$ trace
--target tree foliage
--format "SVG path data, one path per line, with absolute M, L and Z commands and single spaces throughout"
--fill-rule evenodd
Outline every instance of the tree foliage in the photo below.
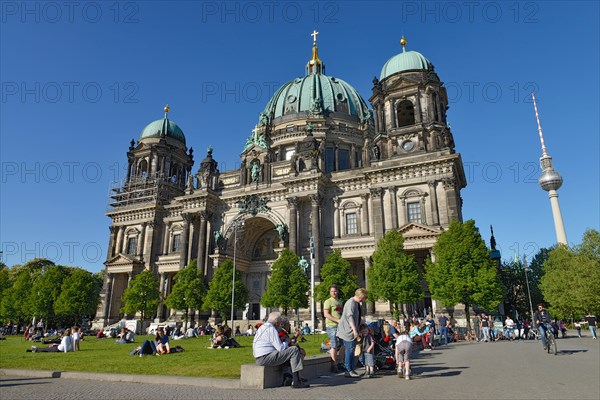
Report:
M 439 236 L 434 247 L 435 262 L 427 259 L 426 276 L 432 296 L 446 305 L 461 303 L 465 304 L 466 317 L 469 330 L 470 329 L 469 306 L 476 304 L 490 310 L 495 309 L 503 299 L 502 286 L 495 267 L 489 255 L 489 251 L 475 226 L 475 222 L 471 220 L 462 223 L 457 220 L 453 220 L 449 228 Z
M 598 314 L 600 310 L 600 233 L 596 230 L 589 229 L 584 234 L 581 244 L 572 248 L 560 245 L 549 252 L 548 258 L 544 264 L 544 274 L 541 280 L 541 287 L 545 300 L 550 303 L 550 310 L 555 316 L 560 318 L 581 317 L 590 311 Z
M 203 310 L 213 310 L 220 315 L 223 319 L 227 319 L 231 310 L 231 301 L 233 273 L 233 260 L 227 259 L 218 266 L 209 284 L 209 288 L 204 301 Z M 248 296 L 248 291 L 243 283 L 241 271 L 236 271 L 235 284 L 234 308 L 244 308 L 247 302 Z
M 32 286 L 31 276 L 27 269 L 18 269 L 12 278 L 12 282 L 10 287 L 4 290 L 2 299 L 0 305 L 0 313 L 4 319 L 10 319 L 21 324 L 22 324 L 29 320 L 33 315 L 28 300 Z
M 55 303 L 61 293 L 61 289 L 63 282 L 69 273 L 67 268 L 61 266 L 51 265 L 42 267 L 44 272 L 36 271 L 31 274 L 38 275 L 34 278 L 34 282 L 28 297 L 29 310 L 34 316 L 42 318 L 46 321 L 46 324 L 53 324 L 55 322 Z
M 85 319 L 90 319 L 95 316 L 100 299 L 99 295 L 102 288 L 102 281 L 99 276 L 78 268 L 74 268 L 71 272 L 69 276 L 65 278 L 60 290 L 60 294 L 55 301 L 54 310 L 57 316 L 61 317 L 69 324 L 80 324 Z
M 196 259 L 193 259 L 186 267 L 178 272 L 174 277 L 174 285 L 172 290 L 165 302 L 168 307 L 184 312 L 186 324 L 189 319 L 189 314 L 190 310 L 197 310 L 201 309 L 203 305 L 203 301 L 206 291 L 203 280 L 203 275 L 198 269 Z
M 321 282 L 315 287 L 315 291 L 317 300 L 323 302 L 329 298 L 329 286 L 336 285 L 339 291 L 339 297 L 343 302 L 353 296 L 355 291 L 358 287 L 356 275 L 351 274 L 351 263 L 343 258 L 342 259 L 341 250 L 336 249 L 326 257 L 325 262 L 321 268 L 320 272 L 321 276 Z
M 154 274 L 150 270 L 145 270 L 133 278 L 130 283 L 128 288 L 126 288 L 121 299 L 124 304 L 120 311 L 124 313 L 133 315 L 140 311 L 142 322 L 147 318 L 155 314 L 160 300 L 159 283 Z
M 369 296 L 375 300 L 386 300 L 390 305 L 390 311 L 394 317 L 398 318 L 400 305 L 414 303 L 423 297 L 421 278 L 414 256 L 406 254 L 403 249 L 403 237 L 399 232 L 394 230 L 386 233 L 378 242 L 377 249 L 373 254 L 373 263 L 367 271 L 367 275 L 369 282 Z
M 267 287 L 261 298 L 261 304 L 265 307 L 275 307 L 283 309 L 283 313 L 287 315 L 289 309 L 291 309 L 308 306 L 308 293 L 309 287 L 306 275 L 302 269 L 298 264 L 299 258 L 296 254 L 287 248 L 281 251 L 278 259 L 272 264 L 271 275 Z

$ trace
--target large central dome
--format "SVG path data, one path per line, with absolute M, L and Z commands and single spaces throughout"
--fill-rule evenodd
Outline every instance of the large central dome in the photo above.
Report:
M 319 113 L 344 118 L 344 117 L 364 122 L 372 117 L 366 103 L 354 87 L 341 79 L 325 75 L 325 67 L 318 57 L 318 50 L 315 42 L 313 46 L 313 55 L 307 66 L 307 76 L 291 80 L 278 89 L 267 104 L 261 116 L 267 117 L 270 122 L 277 123 L 279 118 L 288 117 L 284 120 L 293 119 L 294 114 L 301 119 L 310 113 Z

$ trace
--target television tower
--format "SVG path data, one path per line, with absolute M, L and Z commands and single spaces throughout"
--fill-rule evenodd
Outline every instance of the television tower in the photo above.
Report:
M 561 212 L 558 200 L 558 195 L 557 190 L 562 186 L 563 180 L 560 174 L 554 170 L 552 163 L 552 159 L 548 154 L 544 142 L 542 130 L 540 122 L 534 93 L 531 93 L 538 127 L 538 131 L 540 138 L 543 153 L 540 162 L 542 173 L 538 180 L 538 182 L 541 188 L 549 193 L 549 197 L 551 205 L 557 240 L 557 242 L 566 245 L 568 245 Z

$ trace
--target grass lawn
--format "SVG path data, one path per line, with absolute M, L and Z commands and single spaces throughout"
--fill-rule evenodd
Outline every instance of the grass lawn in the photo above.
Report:
M 130 356 L 129 352 L 145 340 L 154 337 L 136 336 L 136 342 L 131 344 L 116 344 L 114 339 L 98 339 L 88 335 L 81 343 L 81 351 L 65 353 L 29 353 L 25 351 L 32 346 L 44 347 L 48 345 L 23 340 L 21 336 L 10 336 L 0 342 L 0 368 L 39 370 L 49 370 L 130 374 L 224 378 L 239 378 L 242 364 L 253 363 L 252 348 L 252 337 L 239 337 L 235 339 L 241 344 L 242 348 L 218 349 L 209 349 L 210 337 L 206 336 L 170 342 L 171 346 L 182 346 L 185 351 L 181 353 L 156 356 Z M 319 354 L 320 344 L 326 340 L 327 335 L 307 335 L 307 342 L 301 344 L 309 356 Z

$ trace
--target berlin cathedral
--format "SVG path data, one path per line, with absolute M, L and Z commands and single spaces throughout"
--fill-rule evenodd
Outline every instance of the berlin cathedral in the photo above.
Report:
M 374 78 L 369 105 L 348 82 L 325 74 L 325 65 L 319 57 L 315 31 L 311 56 L 304 76 L 291 79 L 276 91 L 259 116 L 257 125 L 243 146 L 239 169 L 221 172 L 210 148 L 197 166 L 183 131 L 169 117 L 168 105 L 163 118 L 150 123 L 142 131 L 137 141 L 132 140 L 127 152 L 128 167 L 126 179 L 111 191 L 108 215 L 111 220 L 105 279 L 95 323 L 103 326 L 121 319 L 121 297 L 132 278 L 145 269 L 155 272 L 163 298 L 171 292 L 173 276 L 195 258 L 208 283 L 221 262 L 236 255 L 235 267 L 242 275 L 249 294 L 247 307 L 236 311 L 236 319 L 258 320 L 264 318 L 269 310 L 260 305 L 260 297 L 269 283 L 270 269 L 282 248 L 287 248 L 308 260 L 314 247 L 314 272 L 317 283 L 326 255 L 338 248 L 351 265 L 360 286 L 369 287 L 366 274 L 378 241 L 388 231 L 397 230 L 403 234 L 405 251 L 414 255 L 422 272 L 437 238 L 453 219 L 462 219 L 460 190 L 467 186 L 462 161 L 446 119 L 448 100 L 446 90 L 430 61 L 419 52 L 406 50 L 406 39 L 401 39 L 402 51 L 384 63 L 379 77 Z M 157 322 L 179 319 L 180 315 L 161 303 L 154 318 Z M 373 318 L 390 314 L 387 304 L 368 304 L 367 315 Z M 424 283 L 425 297 L 414 309 L 437 309 Z

